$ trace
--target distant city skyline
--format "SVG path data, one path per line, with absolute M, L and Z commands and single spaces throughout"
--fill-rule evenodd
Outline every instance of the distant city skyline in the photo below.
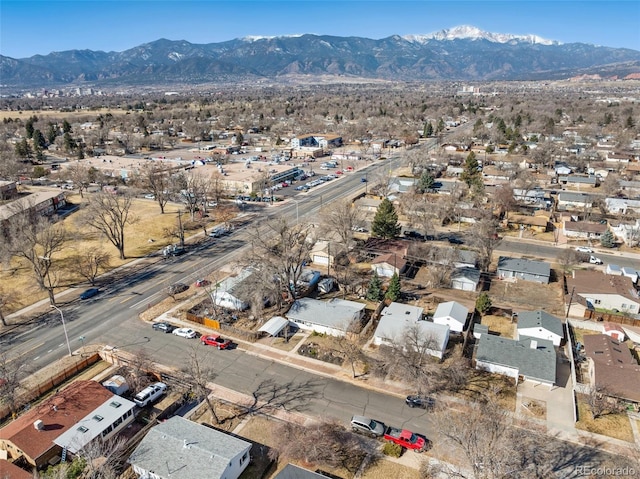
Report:
M 493 1 L 452 0 L 444 1 L 418 0 L 409 1 L 371 0 L 291 0 L 287 1 L 249 0 L 226 1 L 204 0 L 109 0 L 81 0 L 25 1 L 3 0 L 0 4 L 0 54 L 17 59 L 59 51 L 78 50 L 122 51 L 163 38 L 199 44 L 216 43 L 249 36 L 279 36 L 309 33 L 319 35 L 352 36 L 380 39 L 394 35 L 401 36 L 427 34 L 461 25 L 469 25 L 491 33 L 522 35 L 532 35 L 562 43 L 585 43 L 616 48 L 628 48 L 640 51 L 640 0 L 596 1 L 585 0 Z

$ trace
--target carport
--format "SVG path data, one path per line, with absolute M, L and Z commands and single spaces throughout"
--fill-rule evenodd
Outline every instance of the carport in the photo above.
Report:
M 275 337 L 289 324 L 289 320 L 281 316 L 277 316 L 270 319 L 262 326 L 257 331 L 266 333 L 271 336 Z

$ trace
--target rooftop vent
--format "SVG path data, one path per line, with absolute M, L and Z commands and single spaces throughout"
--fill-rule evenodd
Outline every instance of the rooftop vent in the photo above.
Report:
M 537 341 L 535 340 L 531 340 L 530 347 L 532 349 L 537 349 Z
M 44 424 L 42 420 L 36 420 L 33 424 L 34 428 L 39 431 L 44 430 Z

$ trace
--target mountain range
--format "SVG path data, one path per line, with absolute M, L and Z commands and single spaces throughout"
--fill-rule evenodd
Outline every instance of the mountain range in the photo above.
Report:
M 0 76 L 3 87 L 24 88 L 47 88 L 73 85 L 122 86 L 251 81 L 262 79 L 274 81 L 303 76 L 309 78 L 327 76 L 398 81 L 427 81 L 446 80 L 465 81 L 554 80 L 586 75 L 613 78 L 635 77 L 640 71 L 640 51 L 578 43 L 563 44 L 531 35 L 514 35 L 491 33 L 469 26 L 461 26 L 425 35 L 392 36 L 377 40 L 359 37 L 344 37 L 308 34 L 272 37 L 246 37 L 218 43 L 200 44 L 162 39 L 120 52 L 72 50 L 16 59 L 0 55 Z

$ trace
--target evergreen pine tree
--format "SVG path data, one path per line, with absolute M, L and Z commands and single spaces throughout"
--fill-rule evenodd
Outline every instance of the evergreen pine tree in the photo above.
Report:
M 486 292 L 482 292 L 477 298 L 475 305 L 476 310 L 482 314 L 488 312 L 492 305 L 491 300 L 489 296 Z
M 381 300 L 383 296 L 382 283 L 380 279 L 375 272 L 374 275 L 371 279 L 369 283 L 368 288 L 366 295 L 367 300 L 376 302 Z
M 468 185 L 471 188 L 475 186 L 476 187 L 482 183 L 481 171 L 480 171 L 478 162 L 476 156 L 474 152 L 470 152 L 465 161 L 464 168 L 462 173 L 460 179 Z
M 391 279 L 386 293 L 385 298 L 392 301 L 396 301 L 400 298 L 401 288 L 400 280 L 398 274 L 394 273 Z
M 417 188 L 420 193 L 424 193 L 433 189 L 434 181 L 433 177 L 428 170 L 424 170 L 421 175 Z
M 433 126 L 431 122 L 430 121 L 426 123 L 425 124 L 423 131 L 423 137 L 427 138 L 432 136 L 433 134 Z
M 615 238 L 612 232 L 608 229 L 602 235 L 600 239 L 601 245 L 603 247 L 607 248 L 611 248 L 615 247 Z
M 398 216 L 392 203 L 386 198 L 384 198 L 378 208 L 372 223 L 372 232 L 373 236 L 383 238 L 393 238 L 399 234 L 402 229 L 398 223 Z

